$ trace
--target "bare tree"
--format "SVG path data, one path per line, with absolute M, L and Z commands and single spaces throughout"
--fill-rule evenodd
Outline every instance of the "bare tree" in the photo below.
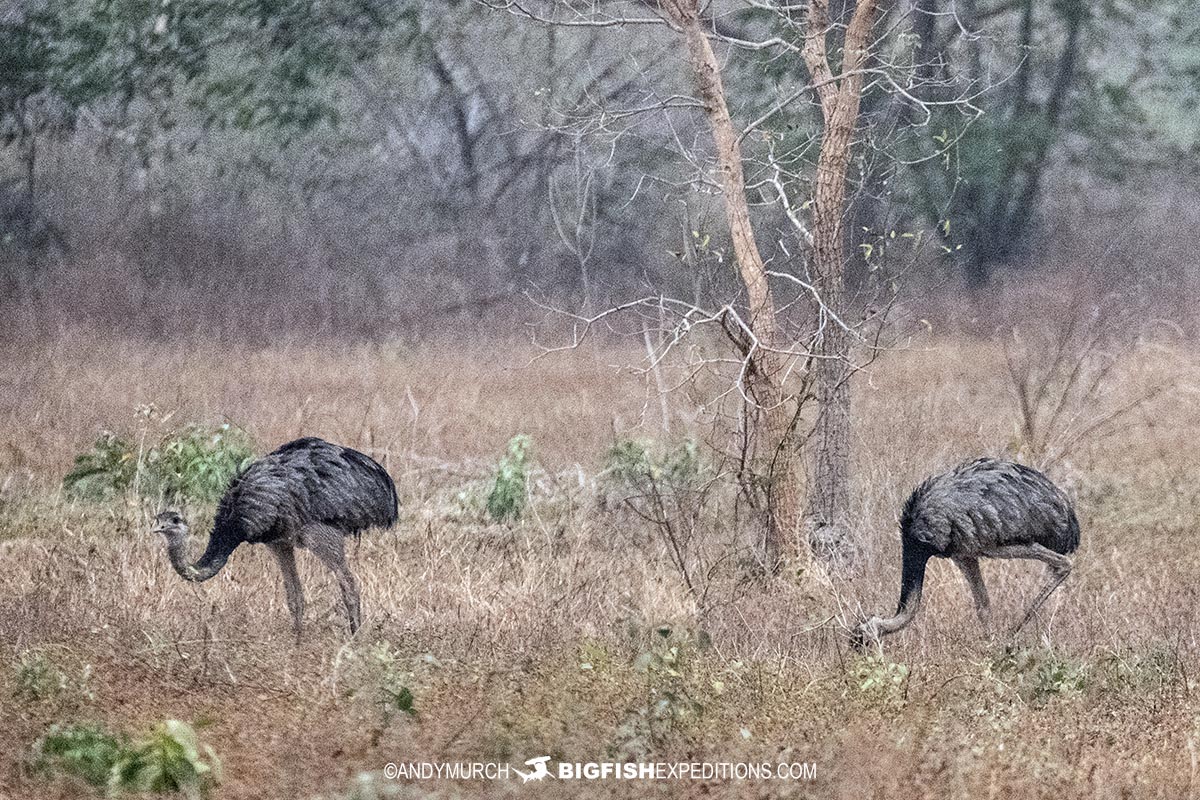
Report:
M 920 72 L 913 67 L 920 51 L 901 35 L 883 47 L 874 30 L 884 8 L 879 0 L 858 0 L 834 19 L 827 0 L 781 7 L 749 0 L 718 5 L 692 0 L 548 3 L 540 0 L 479 0 L 547 27 L 604 29 L 681 43 L 693 95 L 667 85 L 645 87 L 638 103 L 587 109 L 587 132 L 604 132 L 615 144 L 629 120 L 658 114 L 664 139 L 671 141 L 681 162 L 695 171 L 685 181 L 650 175 L 658 184 L 719 192 L 741 297 L 708 303 L 699 297 L 686 301 L 654 294 L 595 314 L 578 316 L 574 347 L 598 322 L 610 322 L 615 312 L 641 310 L 644 320 L 672 320 L 657 349 L 650 347 L 648 374 L 691 332 L 706 325 L 722 330 L 737 354 L 731 359 L 687 350 L 684 375 L 696 375 L 713 363 L 733 365 L 733 387 L 745 405 L 738 419 L 749 478 L 741 480 L 748 491 L 765 491 L 767 521 L 757 546 L 766 569 L 774 572 L 787 560 L 804 569 L 813 553 L 828 562 L 845 562 L 854 556 L 850 533 L 850 378 L 874 352 L 881 318 L 852 314 L 844 277 L 850 243 L 845 221 L 854 192 L 850 172 L 861 137 L 860 100 L 868 90 L 895 99 L 889 107 L 910 106 L 916 114 L 892 114 L 892 119 L 930 118 L 919 96 Z M 728 51 L 729 63 L 762 58 L 786 62 L 804 77 L 793 87 L 777 86 L 764 103 L 762 96 L 730 100 L 718 47 Z M 812 457 L 806 515 L 801 485 L 802 447 L 811 440 Z M 810 434 L 801 414 L 811 395 L 820 410 Z M 691 131 L 680 121 L 702 110 L 705 131 Z M 753 121 L 738 126 L 730 107 L 750 107 Z M 888 31 L 905 29 L 904 10 L 894 13 Z M 942 85 L 939 103 L 964 102 Z M 802 545 L 801 525 L 807 515 L 810 547 Z
M 750 388 L 758 405 L 763 409 L 766 440 L 774 450 L 768 454 L 769 517 L 762 553 L 769 571 L 777 570 L 784 551 L 796 537 L 800 518 L 800 495 L 796 461 L 798 451 L 793 441 L 794 413 L 783 386 L 788 361 L 782 356 L 775 302 L 764 262 L 755 239 L 747 197 L 740 142 L 729 112 L 719 62 L 702 27 L 698 0 L 665 0 L 663 7 L 685 36 L 689 63 L 714 140 L 723 202 L 738 270 L 747 295 L 749 311 L 748 331 L 755 341 L 746 349 L 753 378 Z M 803 548 L 792 548 L 791 556 L 804 554 Z
M 831 25 L 828 0 L 811 0 L 802 54 L 819 98 L 823 127 L 817 165 L 812 224 L 812 262 L 825 311 L 837 315 L 844 313 L 846 245 L 843 223 L 846 213 L 847 175 L 859 113 L 866 62 L 878 0 L 859 0 L 842 38 L 840 74 L 835 77 L 828 53 Z M 848 329 L 823 312 L 816 350 L 815 383 L 820 412 L 817 420 L 809 511 L 814 545 L 824 558 L 845 559 L 852 550 L 849 535 L 849 511 L 851 399 L 849 381 L 851 370 L 851 340 Z

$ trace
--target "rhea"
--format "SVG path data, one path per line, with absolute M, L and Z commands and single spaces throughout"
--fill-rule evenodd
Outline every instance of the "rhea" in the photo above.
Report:
M 855 629 L 854 643 L 859 646 L 897 632 L 911 623 L 919 609 L 926 567 L 930 557 L 947 558 L 955 563 L 968 583 L 979 619 L 986 629 L 990 624 L 989 598 L 979 563 L 980 558 L 1033 559 L 1046 564 L 1045 579 L 1021 621 L 1013 629 L 1014 633 L 1024 626 L 1072 570 L 1072 555 L 1079 545 L 1080 530 L 1072 504 L 1064 492 L 1039 471 L 1011 461 L 980 458 L 927 479 L 916 488 L 905 503 L 900 519 L 902 560 L 900 596 L 896 614 L 888 618 L 872 617 Z
M 165 511 L 156 515 L 154 531 L 165 536 L 167 553 L 174 570 L 187 581 L 202 582 L 216 576 L 234 550 L 243 543 L 263 544 L 273 553 L 282 573 L 286 598 L 297 638 L 301 636 L 305 602 L 296 564 L 295 547 L 303 547 L 315 555 L 333 574 L 338 583 L 352 635 L 360 625 L 360 596 L 357 581 L 346 563 L 344 539 L 372 527 L 388 528 L 396 523 L 398 502 L 394 483 L 384 468 L 364 453 L 311 437 L 291 441 L 252 463 L 233 479 L 219 504 L 207 546 L 194 563 L 188 558 L 188 523 L 178 511 Z

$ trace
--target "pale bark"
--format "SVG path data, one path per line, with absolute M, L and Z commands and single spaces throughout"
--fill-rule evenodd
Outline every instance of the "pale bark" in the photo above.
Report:
M 807 558 L 807 548 L 796 547 L 800 518 L 800 492 L 797 470 L 797 449 L 793 440 L 793 407 L 783 385 L 785 365 L 779 346 L 778 321 L 765 265 L 755 241 L 746 194 L 739 135 L 729 113 L 718 60 L 704 32 L 696 0 L 665 0 L 664 7 L 685 36 L 690 65 L 714 139 L 725 210 L 738 271 L 746 290 L 749 309 L 749 325 L 756 341 L 752 343 L 750 389 L 761 411 L 764 427 L 759 436 L 768 454 L 765 459 L 769 481 L 769 522 L 761 549 L 768 570 L 776 572 L 784 559 Z

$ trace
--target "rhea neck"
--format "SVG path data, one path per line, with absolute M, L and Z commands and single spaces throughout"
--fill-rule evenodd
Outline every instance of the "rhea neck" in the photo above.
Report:
M 201 582 L 212 578 L 223 566 L 229 554 L 215 551 L 210 540 L 210 545 L 196 562 L 192 563 L 189 556 L 186 531 L 177 529 L 165 533 L 167 552 L 170 562 L 177 573 L 186 580 L 194 582 Z

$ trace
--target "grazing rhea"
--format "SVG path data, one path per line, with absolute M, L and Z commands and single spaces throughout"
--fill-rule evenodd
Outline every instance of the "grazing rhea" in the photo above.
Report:
M 979 619 L 987 627 L 990 613 L 988 595 L 979 564 L 979 558 L 1036 559 L 1048 565 L 1045 581 L 1014 633 L 1029 621 L 1044 601 L 1070 573 L 1080 534 L 1076 516 L 1068 497 L 1041 472 L 1013 462 L 981 458 L 925 480 L 908 498 L 901 516 L 902 572 L 899 605 L 893 618 L 872 617 L 857 628 L 854 639 L 857 646 L 904 629 L 913 619 L 919 608 L 926 565 L 931 557 L 950 558 L 958 566 L 970 587 Z
M 296 567 L 294 548 L 298 545 L 309 550 L 331 570 L 338 581 L 352 634 L 360 625 L 360 601 L 357 583 L 345 561 L 344 538 L 374 526 L 386 528 L 396 523 L 398 502 L 394 483 L 381 465 L 362 453 L 315 438 L 303 438 L 288 443 L 249 465 L 232 483 L 221 500 L 207 546 L 195 564 L 187 558 L 187 523 L 177 511 L 166 511 L 157 515 L 155 531 L 165 536 L 171 565 L 186 580 L 200 582 L 213 577 L 242 542 L 265 544 L 276 557 L 283 575 L 287 602 L 298 638 L 302 627 L 304 599 Z

